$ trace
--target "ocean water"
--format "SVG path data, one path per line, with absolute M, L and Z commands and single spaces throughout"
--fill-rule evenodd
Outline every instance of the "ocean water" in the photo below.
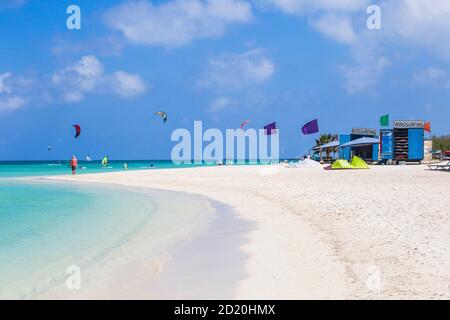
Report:
M 175 164 L 170 160 L 111 160 L 106 168 L 102 168 L 101 161 L 79 161 L 79 168 L 76 174 L 102 173 L 118 171 L 124 171 L 123 165 L 127 162 L 128 170 L 148 170 L 169 169 L 186 168 L 204 166 L 212 166 L 212 164 L 203 163 L 201 164 L 188 163 L 182 164 Z M 0 161 L 0 178 L 9 177 L 45 176 L 50 175 L 56 175 L 71 174 L 71 169 L 67 160 L 62 161 Z M 248 159 L 243 165 L 250 165 Z M 232 164 L 239 165 L 236 161 Z M 257 164 L 261 164 L 259 161 Z
M 0 161 L 0 177 L 13 177 L 36 176 L 54 175 L 71 174 L 71 169 L 68 161 Z M 117 171 L 124 171 L 123 166 L 126 162 L 128 166 L 128 170 L 152 170 L 201 166 L 206 164 L 199 165 L 189 164 L 175 164 L 169 160 L 119 160 L 110 161 L 110 162 L 106 168 L 101 167 L 101 161 L 79 161 L 79 169 L 77 170 L 77 174 L 82 174 L 97 173 Z
M 52 182 L 34 176 L 57 174 L 67 174 L 68 168 L 54 163 L 0 164 L 0 299 L 31 299 L 45 296 L 55 288 L 65 289 L 68 267 L 74 265 L 80 267 L 87 282 L 99 286 L 98 274 L 103 274 L 98 266 L 105 265 L 105 259 L 115 259 L 115 252 L 123 251 L 126 246 L 133 249 L 132 243 L 138 239 L 146 242 L 146 256 L 154 254 L 155 258 L 169 253 L 172 245 L 207 225 L 210 218 L 211 209 L 207 200 L 186 195 L 149 190 Z M 101 172 L 96 163 L 90 163 L 85 172 Z M 128 162 L 133 171 L 149 162 Z M 112 170 L 121 170 L 118 164 L 112 162 Z M 171 166 L 166 163 L 158 163 L 156 167 Z

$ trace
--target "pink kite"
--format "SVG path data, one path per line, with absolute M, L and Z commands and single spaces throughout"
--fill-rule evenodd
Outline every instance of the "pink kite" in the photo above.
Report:
M 252 122 L 250 120 L 246 120 L 242 122 L 240 128 L 240 129 L 244 129 L 244 127 L 248 124 Z

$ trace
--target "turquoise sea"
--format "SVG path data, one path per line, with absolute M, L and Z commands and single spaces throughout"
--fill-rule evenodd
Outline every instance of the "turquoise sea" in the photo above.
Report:
M 145 234 L 153 237 L 147 248 L 156 248 L 167 247 L 169 240 L 191 231 L 207 222 L 208 207 L 204 199 L 194 199 L 187 196 L 147 190 L 53 182 L 37 177 L 45 175 L 71 174 L 67 164 L 56 162 L 2 162 L 0 169 L 0 298 L 24 299 L 38 297 L 55 286 L 60 286 L 65 282 L 67 266 L 76 265 L 85 270 L 127 243 L 132 242 L 135 234 L 140 230 L 145 230 Z M 169 161 L 127 161 L 130 170 L 144 169 L 153 170 L 176 167 Z M 102 169 L 99 162 L 80 163 L 85 169 L 78 171 L 82 174 L 122 170 L 123 161 L 117 162 L 110 162 L 109 169 Z
M 52 175 L 71 174 L 71 170 L 68 161 L 0 161 L 0 177 L 14 177 L 35 176 Z M 202 165 L 186 164 L 175 165 L 171 160 L 115 160 L 109 162 L 108 166 L 104 169 L 101 165 L 101 161 L 79 161 L 79 169 L 77 170 L 77 174 L 84 174 L 105 172 L 118 171 L 124 171 L 123 166 L 126 162 L 128 166 L 128 170 L 151 170 L 175 168 L 190 167 L 200 166 Z
M 170 169 L 206 166 L 211 165 L 206 163 L 200 164 L 189 163 L 183 164 L 175 164 L 170 160 L 111 160 L 106 168 L 102 167 L 101 161 L 96 161 L 78 161 L 79 169 L 77 170 L 77 174 L 82 174 L 97 173 L 117 171 L 124 171 L 124 164 L 128 164 L 128 170 L 147 170 Z M 69 166 L 69 161 L 65 160 L 60 161 L 0 161 L 0 178 L 5 177 L 15 177 L 38 176 L 71 174 L 71 170 Z M 248 160 L 244 165 L 249 165 Z M 238 163 L 234 162 L 235 166 Z

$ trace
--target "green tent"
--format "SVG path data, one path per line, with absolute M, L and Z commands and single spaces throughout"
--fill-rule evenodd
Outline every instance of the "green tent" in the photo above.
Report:
M 334 169 L 351 169 L 353 168 L 350 163 L 346 160 L 339 159 L 334 162 L 331 167 L 332 171 Z
M 356 156 L 354 156 L 352 160 L 350 165 L 354 168 L 357 169 L 369 169 L 369 167 L 367 163 L 361 158 Z

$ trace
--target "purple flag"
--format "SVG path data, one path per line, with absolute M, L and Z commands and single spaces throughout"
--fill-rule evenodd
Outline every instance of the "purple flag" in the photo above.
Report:
M 304 125 L 302 129 L 302 133 L 306 135 L 307 135 L 319 132 L 318 121 L 317 119 L 314 120 Z
M 277 133 L 276 122 L 274 122 L 269 124 L 265 126 L 264 127 L 266 136 L 267 135 L 271 135 Z

